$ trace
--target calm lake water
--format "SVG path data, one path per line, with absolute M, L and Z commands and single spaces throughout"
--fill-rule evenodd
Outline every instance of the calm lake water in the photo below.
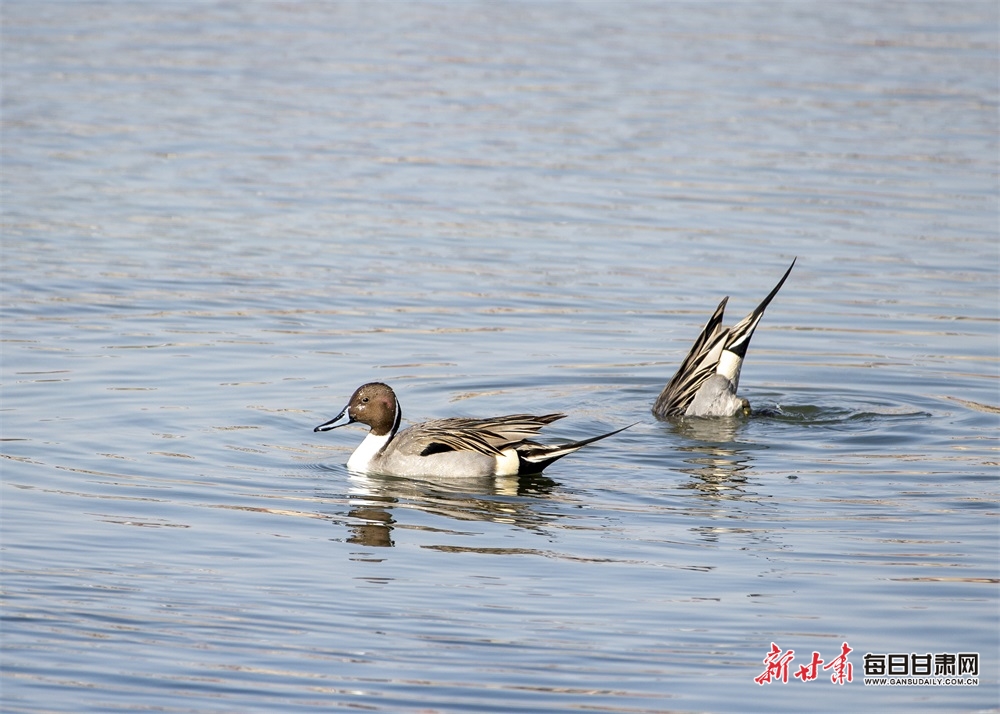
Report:
M 996 2 L 903 3 L 71 3 L 6 0 L 2 6 L 2 668 L 0 706 L 5 712 L 217 712 L 347 710 L 402 712 L 976 711 L 1000 705 L 998 274 L 998 10 Z M 553 442 L 638 424 L 525 480 L 443 483 L 351 476 L 344 465 L 363 430 L 313 434 L 362 382 L 378 379 L 396 387 L 407 419 L 565 411 L 569 417 L 545 430 Z M 755 334 L 741 384 L 758 413 L 744 421 L 660 423 L 649 408 L 720 298 L 729 294 L 729 325 L 750 311 L 797 255 L 798 263 Z M 865 654 L 937 655 L 978 653 L 978 686 L 865 686 Z M 847 642 L 853 679 L 836 684 L 828 667 L 809 682 L 794 676 L 816 651 L 830 665 Z M 772 644 L 793 655 L 786 682 L 756 683 Z

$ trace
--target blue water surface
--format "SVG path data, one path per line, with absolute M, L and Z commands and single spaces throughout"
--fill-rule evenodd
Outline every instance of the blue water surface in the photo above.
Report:
M 998 474 L 998 16 L 996 3 L 659 3 L 139 3 L 6 1 L 2 14 L 2 421 L 0 699 L 4 712 L 231 711 L 519 712 L 982 711 L 1000 705 Z M 356 386 L 375 379 L 395 387 L 406 419 L 565 411 L 544 438 L 568 441 L 636 424 L 551 466 L 542 477 L 441 482 L 350 474 L 344 465 L 363 430 L 311 431 L 340 410 Z M 798 263 L 755 334 L 740 385 L 756 411 L 749 419 L 657 422 L 649 408 L 718 302 L 728 294 L 728 325 L 755 307 L 797 255 Z M 978 654 L 979 673 L 951 686 L 865 686 L 865 654 Z M 790 657 L 786 679 L 757 684 L 773 643 Z M 851 682 L 830 668 L 807 677 L 813 651 L 830 664 L 848 644 Z

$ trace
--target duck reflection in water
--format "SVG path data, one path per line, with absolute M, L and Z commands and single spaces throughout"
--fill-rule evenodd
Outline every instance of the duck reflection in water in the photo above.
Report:
M 683 487 L 697 490 L 703 495 L 715 498 L 740 498 L 746 495 L 745 484 L 753 459 L 750 453 L 751 448 L 761 448 L 736 441 L 736 434 L 746 425 L 742 420 L 722 419 L 689 419 L 675 422 L 671 426 L 674 431 L 693 443 L 678 448 L 692 455 L 684 461 L 691 466 L 679 470 L 697 479 Z
M 350 505 L 348 526 L 351 533 L 348 542 L 371 547 L 394 547 L 393 530 L 420 527 L 399 524 L 392 512 L 397 509 L 415 509 L 457 521 L 479 521 L 503 523 L 531 530 L 537 530 L 552 520 L 551 513 L 544 515 L 536 510 L 540 499 L 547 497 L 556 486 L 556 482 L 542 475 L 499 477 L 450 478 L 438 480 L 416 479 L 377 475 L 351 474 Z

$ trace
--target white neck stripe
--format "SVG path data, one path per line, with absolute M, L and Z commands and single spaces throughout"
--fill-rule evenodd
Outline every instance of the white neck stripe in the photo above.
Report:
M 347 463 L 348 470 L 359 472 L 366 472 L 370 470 L 370 464 L 381 450 L 382 450 L 393 437 L 393 433 L 377 436 L 370 432 L 352 454 Z

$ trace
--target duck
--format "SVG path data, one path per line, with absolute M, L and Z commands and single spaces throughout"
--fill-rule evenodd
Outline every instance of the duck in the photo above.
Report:
M 369 382 L 357 388 L 344 408 L 337 416 L 315 427 L 313 432 L 323 432 L 354 423 L 368 425 L 369 432 L 347 461 L 348 470 L 360 473 L 405 477 L 476 477 L 537 475 L 555 461 L 587 445 L 614 435 L 633 425 L 579 441 L 561 444 L 541 444 L 530 440 L 541 428 L 567 416 L 561 412 L 540 415 L 514 414 L 489 418 L 443 418 L 415 424 L 400 431 L 402 412 L 398 399 L 390 386 L 381 382 Z
M 680 417 L 727 417 L 748 416 L 752 413 L 749 401 L 737 394 L 741 369 L 752 337 L 766 309 L 786 281 L 796 262 L 796 257 L 777 284 L 753 311 L 732 327 L 723 327 L 724 312 L 729 296 L 724 297 L 698 336 L 685 359 L 654 402 L 652 412 L 657 419 L 664 420 Z

